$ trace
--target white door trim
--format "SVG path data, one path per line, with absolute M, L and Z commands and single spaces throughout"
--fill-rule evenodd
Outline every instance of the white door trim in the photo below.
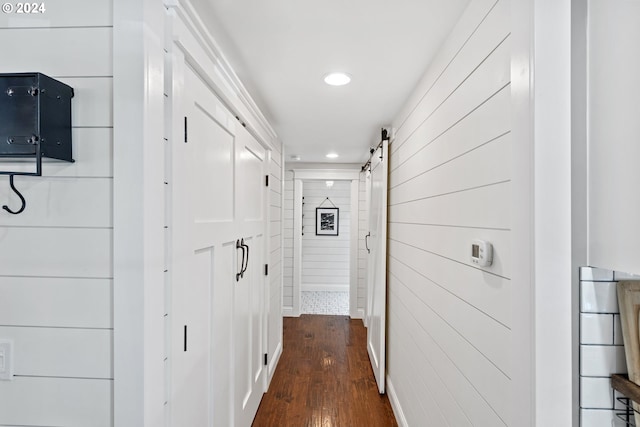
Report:
M 362 311 L 357 310 L 358 286 L 358 278 L 359 202 L 359 189 L 360 171 L 356 169 L 293 169 L 294 195 L 293 205 L 294 209 L 293 228 L 293 304 L 291 312 L 284 313 L 288 316 L 295 317 L 300 317 L 300 305 L 302 278 L 302 206 L 303 180 L 318 180 L 351 181 L 350 194 L 350 206 L 351 210 L 350 221 L 351 236 L 350 241 L 350 276 L 349 293 L 350 302 L 349 315 L 353 318 L 362 318 Z
M 358 178 L 351 180 L 350 195 L 351 199 L 350 208 L 350 271 L 349 307 L 349 314 L 352 319 L 358 318 L 362 318 L 363 312 L 358 310 L 357 304 L 358 298 L 358 273 L 359 267 L 358 263 L 359 257 L 359 242 L 360 236 L 359 223 L 360 219 L 359 214 L 359 191 L 360 175 L 358 172 Z
M 360 171 L 356 169 L 293 169 L 295 179 L 306 180 L 359 180 L 359 175 Z
M 293 302 L 291 316 L 296 317 L 300 317 L 300 302 L 302 275 L 302 265 L 301 261 L 302 257 L 302 205 L 303 181 L 294 177 L 294 197 L 293 201 L 294 205 L 293 234 L 293 269 L 292 300 Z

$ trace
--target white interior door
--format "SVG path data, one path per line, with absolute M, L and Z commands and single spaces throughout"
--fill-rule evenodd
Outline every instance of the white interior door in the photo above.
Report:
M 240 239 L 244 241 L 244 256 L 245 261 L 242 275 L 235 283 L 233 328 L 235 376 L 234 380 L 235 426 L 250 426 L 256 413 L 265 388 L 266 368 L 262 357 L 266 353 L 264 340 L 265 326 L 265 293 L 266 283 L 264 271 L 265 235 L 266 226 L 265 209 L 265 171 L 266 151 L 243 127 L 239 127 L 236 136 L 236 152 L 237 214 L 240 227 Z
M 370 250 L 368 257 L 367 298 L 367 349 L 380 394 L 385 393 L 386 338 L 386 267 L 387 214 L 388 143 L 385 139 L 380 147 L 373 155 L 371 162 L 369 221 L 369 234 L 368 243 Z
M 188 65 L 174 67 L 174 85 L 182 85 L 180 98 L 175 100 L 173 119 L 175 126 L 171 152 L 171 224 L 170 228 L 171 290 L 171 385 L 170 418 L 172 426 L 250 426 L 264 390 L 264 368 L 261 360 L 264 349 L 264 277 L 261 273 L 264 254 L 265 220 L 265 194 L 264 179 L 266 151 L 237 121 L 210 89 Z

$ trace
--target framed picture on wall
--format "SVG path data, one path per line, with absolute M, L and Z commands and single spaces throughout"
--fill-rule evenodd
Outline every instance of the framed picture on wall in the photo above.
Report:
M 318 207 L 316 210 L 316 235 L 338 236 L 339 230 L 339 208 L 325 208 Z

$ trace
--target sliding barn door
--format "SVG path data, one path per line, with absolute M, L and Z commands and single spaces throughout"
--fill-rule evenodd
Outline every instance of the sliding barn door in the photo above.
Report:
M 170 416 L 171 426 L 247 426 L 251 424 L 264 390 L 265 371 L 263 363 L 265 315 L 263 261 L 265 249 L 265 162 L 267 158 L 265 150 L 230 113 L 203 80 L 186 64 L 178 64 L 174 70 L 174 82 L 180 95 L 174 102 L 173 122 L 174 128 L 171 153 L 170 202 L 172 219 L 170 229 L 171 317 L 171 385 Z
M 370 250 L 368 254 L 367 295 L 367 349 L 380 394 L 385 393 L 386 333 L 386 269 L 387 211 L 388 143 L 386 139 L 374 154 L 371 160 L 371 168 L 369 196 L 369 229 L 368 246 Z

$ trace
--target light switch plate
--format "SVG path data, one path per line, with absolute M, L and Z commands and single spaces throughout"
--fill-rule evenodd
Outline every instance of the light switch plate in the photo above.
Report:
M 9 340 L 4 340 L 0 339 L 0 380 L 13 380 L 13 342 Z

